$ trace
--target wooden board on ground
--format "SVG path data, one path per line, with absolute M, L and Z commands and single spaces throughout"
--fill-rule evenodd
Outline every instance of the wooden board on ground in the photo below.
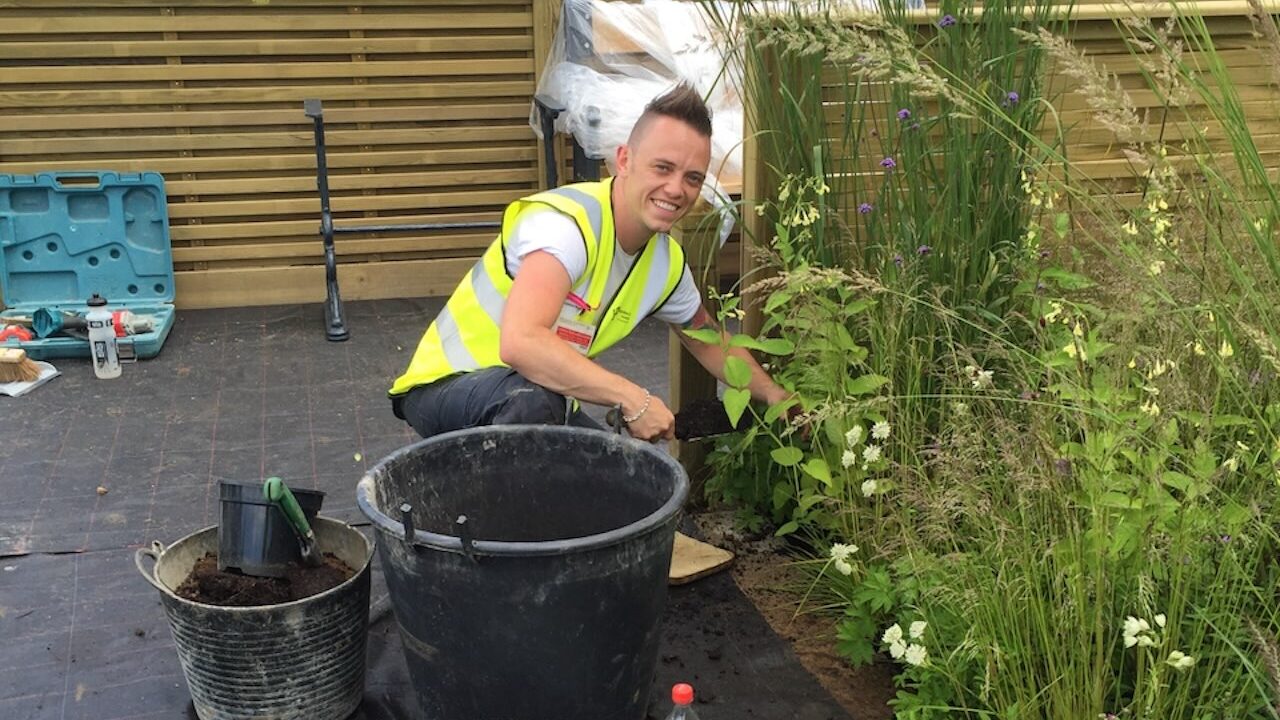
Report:
M 675 536 L 675 540 L 669 577 L 669 584 L 674 585 L 685 584 L 728 568 L 734 560 L 733 553 L 677 532 Z

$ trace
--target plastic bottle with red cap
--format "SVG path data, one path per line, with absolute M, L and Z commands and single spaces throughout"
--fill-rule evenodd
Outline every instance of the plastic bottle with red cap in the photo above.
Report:
M 673 686 L 671 695 L 674 708 L 665 720 L 698 720 L 698 714 L 693 710 L 692 705 L 694 698 L 694 690 L 690 684 L 681 683 Z

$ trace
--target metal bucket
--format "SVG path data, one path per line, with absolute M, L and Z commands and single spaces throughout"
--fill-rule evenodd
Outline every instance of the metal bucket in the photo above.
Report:
M 218 527 L 209 527 L 182 538 L 166 548 L 160 542 L 138 550 L 134 557 L 140 573 L 159 591 L 197 715 L 203 720 L 242 720 L 246 718 L 270 718 L 274 720 L 343 720 L 358 707 L 363 693 L 373 544 L 354 528 L 335 520 L 319 516 L 313 526 L 320 549 L 341 559 L 357 572 L 349 580 L 325 592 L 290 603 L 245 607 L 226 607 L 198 603 L 180 597 L 173 592 L 188 576 L 199 558 L 218 549 Z M 152 557 L 155 566 L 148 571 L 143 557 Z

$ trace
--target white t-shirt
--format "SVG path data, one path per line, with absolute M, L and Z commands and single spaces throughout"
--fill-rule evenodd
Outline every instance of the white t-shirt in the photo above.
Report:
M 583 237 L 575 221 L 568 216 L 552 209 L 526 211 L 519 219 L 506 246 L 506 264 L 511 276 L 515 276 L 524 257 L 532 252 L 543 250 L 557 258 L 567 271 L 572 285 L 576 285 L 586 271 L 587 255 Z M 669 298 L 652 315 L 669 324 L 682 325 L 692 320 L 701 304 L 701 298 L 686 262 L 680 282 Z M 621 286 L 637 256 L 628 254 L 616 247 L 604 298 L 611 298 Z

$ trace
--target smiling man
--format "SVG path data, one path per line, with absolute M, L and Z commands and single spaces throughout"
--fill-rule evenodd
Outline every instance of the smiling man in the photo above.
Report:
M 598 427 L 572 400 L 619 407 L 630 434 L 645 441 L 674 438 L 674 413 L 647 389 L 595 363 L 593 358 L 632 332 L 645 317 L 654 316 L 677 330 L 712 325 L 679 244 L 667 234 L 697 201 L 710 161 L 711 118 L 708 108 L 693 87 L 682 84 L 649 103 L 634 126 L 626 144 L 617 148 L 615 177 L 603 181 L 569 185 L 518 200 L 505 209 L 500 234 L 466 276 L 422 338 L 406 372 L 396 380 L 389 393 L 395 413 L 423 436 L 488 424 L 569 424 Z M 773 405 L 788 396 L 744 350 L 733 350 L 752 369 L 752 397 Z M 680 332 L 681 341 L 704 367 L 721 379 L 725 356 L 721 346 L 693 341 Z

